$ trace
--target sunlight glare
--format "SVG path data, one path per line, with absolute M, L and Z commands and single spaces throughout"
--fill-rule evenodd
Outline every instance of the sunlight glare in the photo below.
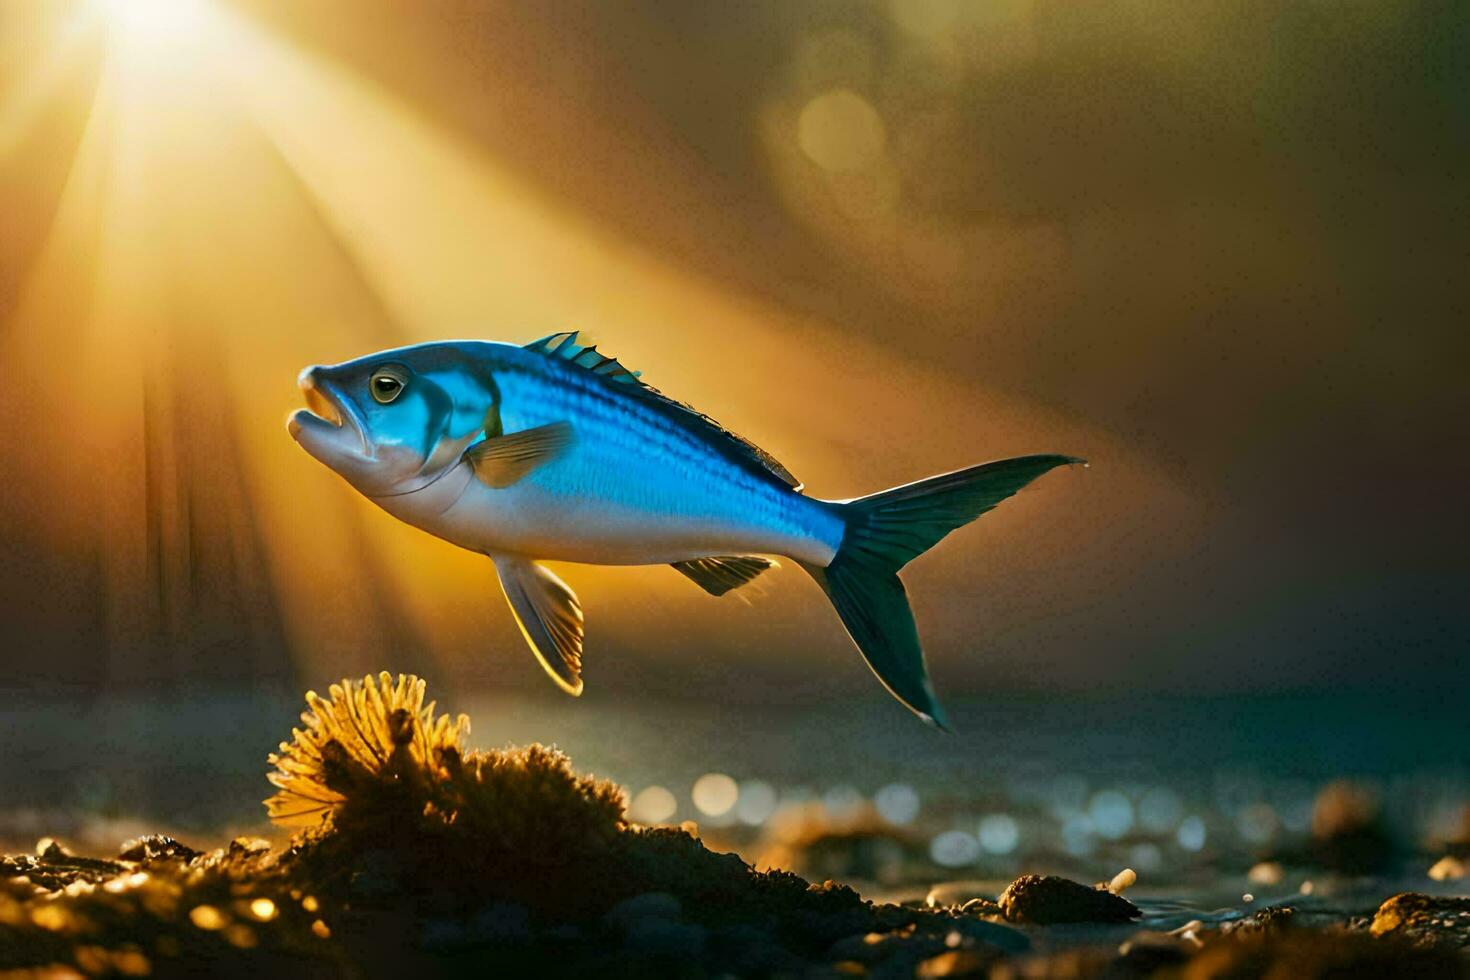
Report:
M 116 38 L 130 47 L 155 50 L 186 45 L 198 40 L 207 24 L 207 0 L 94 0 L 97 9 Z

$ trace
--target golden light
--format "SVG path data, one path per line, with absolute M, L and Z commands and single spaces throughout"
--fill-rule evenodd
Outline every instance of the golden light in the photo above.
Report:
M 209 28 L 210 0 L 93 0 L 96 10 L 113 36 L 126 45 L 147 48 L 154 51 L 183 46 L 196 42 Z
M 260 897 L 252 900 L 249 904 L 250 913 L 256 918 L 262 921 L 269 921 L 275 918 L 278 910 L 274 902 L 270 898 Z
M 400 91 L 222 0 L 86 0 L 48 24 L 16 85 L 0 92 L 0 154 L 35 139 L 55 92 L 70 86 L 81 111 L 74 142 L 23 165 L 34 186 L 69 158 L 15 299 L 0 325 L 0 359 L 18 381 L 0 390 L 0 455 L 33 493 L 23 512 L 34 537 L 89 571 L 71 602 L 97 611 L 103 674 L 126 682 L 203 673 L 220 679 L 366 671 L 391 662 L 422 673 L 512 671 L 541 683 L 502 604 L 488 601 L 494 573 L 483 557 L 453 548 L 383 515 L 298 451 L 279 422 L 297 403 L 298 369 L 395 345 L 459 335 L 521 341 L 567 326 L 595 332 L 618 356 L 795 465 L 817 494 L 855 493 L 974 457 L 960 428 L 932 431 L 932 418 L 982 416 L 1014 433 L 1071 426 L 824 324 L 793 315 L 676 267 L 540 193 L 536 184 Z M 846 651 L 823 606 L 795 582 L 760 598 L 771 614 L 757 619 L 684 588 L 666 569 L 559 569 L 585 598 L 611 671 L 616 647 L 639 648 L 655 610 L 677 642 L 778 649 L 752 640 L 762 629 L 808 629 Z M 791 143 L 804 171 L 825 182 L 865 181 L 882 191 L 893 167 L 885 122 L 871 101 L 833 80 L 813 95 Z M 675 814 L 673 796 L 661 788 L 632 802 L 653 823 Z M 728 813 L 739 795 L 726 777 L 706 784 L 708 812 Z M 884 472 L 867 472 L 868 453 L 850 450 L 856 418 L 882 454 Z M 813 389 L 812 369 L 834 350 L 844 364 Z M 896 395 L 876 416 L 870 402 L 875 378 Z M 1038 443 L 996 440 L 994 454 Z M 201 669 L 198 649 L 217 650 Z

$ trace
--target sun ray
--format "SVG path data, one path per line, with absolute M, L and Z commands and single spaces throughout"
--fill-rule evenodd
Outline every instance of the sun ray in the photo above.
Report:
M 776 453 L 797 460 L 814 491 L 844 494 L 911 477 L 942 451 L 960 463 L 973 456 L 964 432 L 932 431 L 934 417 L 983 416 L 1018 443 L 1022 434 L 1069 431 L 1070 423 L 903 359 L 827 324 L 809 322 L 687 274 L 548 200 L 469 140 L 344 63 L 298 45 L 221 3 L 199 0 L 187 20 L 163 24 L 117 7 L 104 4 L 108 55 L 55 224 L 2 350 L 22 367 L 24 398 L 0 397 L 21 424 L 0 439 L 29 485 L 48 489 L 32 519 L 70 547 L 99 556 L 112 670 L 116 676 L 270 674 L 278 646 L 309 676 L 426 663 L 485 676 L 498 631 L 506 657 L 522 657 L 486 561 L 388 519 L 298 452 L 280 426 L 298 396 L 290 381 L 301 367 L 400 343 L 458 335 L 517 340 L 571 326 L 618 338 L 611 351 Z M 589 620 L 608 647 L 637 645 L 655 611 L 675 644 L 746 646 L 743 632 L 691 628 L 737 615 L 675 584 L 667 571 L 577 568 L 566 576 L 589 600 Z M 826 624 L 824 611 L 799 589 L 772 589 L 764 622 Z M 876 383 L 905 394 L 873 415 L 871 393 Z M 870 445 L 851 445 L 855 418 Z M 871 446 L 885 447 L 870 473 Z M 247 606 L 260 621 L 241 628 Z
M 0 158 L 9 155 L 32 130 L 50 103 L 65 85 L 86 68 L 84 60 L 89 53 L 88 46 L 95 39 L 96 27 L 95 17 L 74 17 L 65 21 L 50 43 L 38 49 L 36 64 L 18 78 L 10 80 L 3 88 L 4 97 L 0 99 Z

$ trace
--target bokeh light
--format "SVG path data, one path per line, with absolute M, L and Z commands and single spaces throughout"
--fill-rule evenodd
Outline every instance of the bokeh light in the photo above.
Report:
M 628 817 L 635 822 L 650 825 L 661 824 L 670 820 L 677 813 L 678 803 L 676 797 L 665 787 L 658 785 L 651 785 L 640 790 L 633 798 L 628 808 Z
M 1137 816 L 1141 828 L 1149 833 L 1160 834 L 1171 831 L 1182 817 L 1183 807 L 1177 793 L 1164 787 L 1151 787 L 1140 798 L 1137 807 Z
M 920 811 L 920 799 L 918 794 L 909 784 L 893 783 L 882 787 L 873 795 L 874 806 L 881 818 L 891 824 L 898 826 L 907 825 L 915 820 Z
M 1108 840 L 1116 840 L 1127 834 L 1132 827 L 1134 818 L 1132 804 L 1128 797 L 1120 791 L 1111 789 L 1101 791 L 1094 795 L 1089 803 L 1088 812 L 1093 830 L 1100 836 Z
M 971 865 L 978 859 L 981 853 L 980 844 L 972 834 L 957 829 L 937 834 L 931 841 L 929 851 L 931 859 L 941 867 L 956 868 Z
M 740 783 L 736 808 L 736 816 L 742 823 L 753 826 L 758 826 L 769 820 L 776 810 L 778 803 L 778 795 L 774 787 L 762 780 L 747 780 Z
M 1185 818 L 1179 826 L 1176 835 L 1176 840 L 1180 847 L 1187 851 L 1200 851 L 1205 845 L 1207 837 L 1207 830 L 1204 822 L 1198 815 L 1192 815 Z
M 798 139 L 802 149 L 812 160 L 825 169 L 842 173 L 866 170 L 878 162 L 883 152 L 885 139 L 883 122 L 872 105 L 859 94 L 848 89 L 835 89 L 816 96 L 802 110 L 798 124 Z
M 848 821 L 857 816 L 865 800 L 861 792 L 851 785 L 840 784 L 830 788 L 822 794 L 822 804 L 830 819 L 837 821 Z
M 701 775 L 693 785 L 691 796 L 694 806 L 703 814 L 710 817 L 722 817 L 735 807 L 739 794 L 739 786 L 733 778 L 723 773 L 714 772 Z
M 1060 828 L 1060 836 L 1063 849 L 1069 854 L 1080 857 L 1091 854 L 1096 846 L 1096 831 L 1089 816 L 1080 814 L 1067 819 Z
M 1276 834 L 1281 824 L 1275 810 L 1269 803 L 1257 802 L 1243 808 L 1236 816 L 1237 831 L 1243 840 L 1257 845 L 1269 842 Z
M 980 845 L 987 853 L 998 855 L 1008 854 L 1016 850 L 1020 837 L 1020 829 L 1015 819 L 1008 814 L 989 814 L 982 818 L 979 823 L 977 838 Z

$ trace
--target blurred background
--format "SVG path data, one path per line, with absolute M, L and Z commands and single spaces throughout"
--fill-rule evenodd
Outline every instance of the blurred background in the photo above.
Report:
M 1313 796 L 1338 775 L 1413 848 L 1454 836 L 1470 770 L 1464 369 L 1470 247 L 1470 23 L 1452 2 L 936 0 L 583 4 L 368 0 L 0 0 L 0 602 L 6 650 L 2 837 L 23 837 L 73 811 L 215 831 L 259 821 L 264 755 L 291 725 L 301 690 L 380 668 L 422 673 L 443 704 L 474 714 L 478 741 L 558 741 L 580 765 L 649 790 L 645 820 L 705 818 L 758 830 L 777 812 L 871 814 L 881 796 L 951 851 L 915 851 L 949 869 L 1028 852 L 1178 868 L 1225 842 L 1244 852 L 1311 837 Z M 573 703 L 551 687 L 518 637 L 488 563 L 387 518 L 286 437 L 298 369 L 404 343 L 459 336 L 523 342 L 579 328 L 656 385 L 771 450 L 818 496 L 849 497 L 993 457 L 1055 450 L 1093 463 L 1049 476 L 905 572 L 937 684 L 962 734 L 943 740 L 909 719 L 870 678 L 814 584 L 788 566 L 739 596 L 713 601 L 669 569 L 560 568 L 588 613 L 587 694 Z M 715 818 L 691 794 L 711 772 L 737 788 Z

